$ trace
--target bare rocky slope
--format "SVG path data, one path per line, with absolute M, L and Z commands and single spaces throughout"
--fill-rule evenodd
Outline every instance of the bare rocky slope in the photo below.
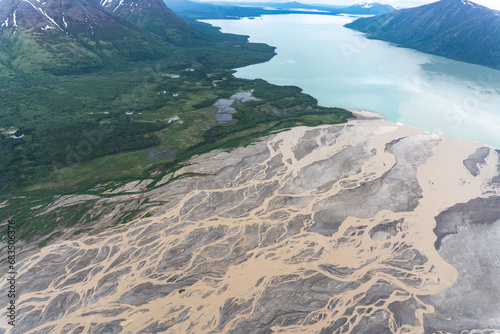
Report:
M 500 185 L 499 152 L 479 144 L 427 133 L 381 120 L 357 120 L 341 125 L 310 128 L 300 127 L 269 136 L 249 146 L 228 152 L 217 151 L 194 158 L 174 176 L 187 175 L 149 192 L 115 197 L 59 199 L 58 205 L 78 201 L 95 200 L 96 208 L 104 204 L 118 207 L 135 196 L 149 203 L 142 218 L 127 225 L 69 239 L 62 238 L 39 250 L 22 253 L 18 268 L 18 324 L 11 329 L 3 316 L 0 322 L 0 333 L 288 333 L 461 333 L 463 329 L 476 333 L 500 333 L 499 298 L 500 251 L 498 241 L 500 229 Z M 1 294 L 0 305 L 6 305 L 6 296 Z

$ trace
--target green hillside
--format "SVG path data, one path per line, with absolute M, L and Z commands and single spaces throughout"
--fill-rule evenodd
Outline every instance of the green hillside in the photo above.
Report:
M 486 66 L 500 70 L 500 12 L 479 5 L 467 0 L 443 0 L 435 3 L 414 8 L 404 9 L 383 15 L 359 19 L 345 26 L 366 33 L 369 38 L 384 40 L 409 48 L 432 54 L 470 63 Z
M 274 48 L 263 44 L 248 43 L 247 37 L 222 33 L 208 24 L 190 23 L 187 33 L 180 27 L 177 34 L 157 35 L 141 28 L 103 8 L 102 15 L 111 17 L 115 30 L 101 29 L 86 30 L 85 25 L 71 24 L 69 17 L 60 18 L 60 22 L 68 22 L 67 33 L 57 29 L 42 30 L 48 23 L 43 17 L 30 27 L 25 26 L 29 21 L 17 12 L 17 26 L 1 27 L 0 32 L 0 140 L 0 214 L 23 222 L 22 238 L 51 233 L 63 223 L 74 224 L 83 217 L 79 208 L 70 208 L 59 216 L 36 216 L 31 208 L 46 204 L 56 196 L 67 194 L 102 194 L 107 190 L 134 180 L 150 179 L 149 188 L 153 187 L 190 157 L 219 148 L 233 148 L 274 131 L 294 126 L 344 122 L 351 114 L 343 109 L 319 107 L 315 99 L 301 92 L 300 88 L 273 86 L 261 80 L 244 80 L 235 78 L 231 69 L 268 60 L 274 56 Z M 232 121 L 224 123 L 217 122 L 215 102 L 243 91 L 250 92 L 259 100 L 238 104 Z M 118 27 L 131 25 L 128 35 Z M 98 18 L 102 28 L 109 21 Z M 163 16 L 165 25 L 171 25 L 167 17 Z

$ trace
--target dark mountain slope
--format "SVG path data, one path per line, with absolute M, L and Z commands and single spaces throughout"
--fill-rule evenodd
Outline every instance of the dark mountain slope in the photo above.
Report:
M 161 0 L 101 0 L 102 6 L 128 20 L 143 29 L 163 38 L 166 42 L 188 52 L 184 58 L 193 61 L 192 67 L 198 64 L 202 66 L 228 68 L 248 65 L 262 61 L 267 61 L 275 48 L 263 44 L 253 43 L 247 43 L 247 37 L 230 34 L 222 34 L 219 29 L 207 24 L 193 21 L 187 22 L 176 14 Z
M 145 30 L 153 33 L 176 45 L 186 46 L 198 43 L 201 41 L 211 41 L 213 38 L 191 24 L 182 19 L 169 8 L 165 4 L 162 0 L 101 0 L 101 5 L 116 14 Z
M 398 11 L 370 18 L 362 18 L 346 25 L 346 27 L 367 33 L 369 38 L 383 40 L 399 44 L 401 46 L 461 61 L 482 65 L 500 70 L 500 12 L 476 4 L 467 0 L 443 0 L 438 2 L 414 8 L 398 10 Z
M 28 72 L 37 72 L 44 71 L 54 73 L 64 72 L 70 67 L 72 72 L 84 72 L 101 68 L 107 65 L 116 65 L 125 61 L 132 61 L 170 57 L 176 54 L 175 48 L 165 43 L 158 37 L 143 30 L 126 20 L 102 7 L 99 3 L 93 1 L 77 0 L 50 0 L 43 2 L 39 2 L 31 0 L 2 0 L 0 6 L 0 62 L 13 69 Z

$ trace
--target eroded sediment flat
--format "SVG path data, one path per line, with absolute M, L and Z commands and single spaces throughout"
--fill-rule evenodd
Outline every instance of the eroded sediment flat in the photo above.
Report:
M 151 217 L 107 232 L 52 244 L 26 256 L 18 265 L 19 323 L 9 333 L 364 333 L 458 333 L 462 330 L 472 330 L 476 333 L 492 333 L 500 329 L 500 301 L 491 294 L 499 291 L 500 249 L 498 238 L 500 222 L 499 196 L 500 190 L 499 152 L 479 144 L 427 133 L 381 120 L 357 120 L 342 125 L 296 128 L 270 136 L 250 146 L 228 152 L 213 152 L 195 158 L 177 174 L 197 172 L 211 174 L 176 180 L 146 194 L 152 203 L 162 203 L 150 209 Z M 486 303 L 480 299 L 486 295 L 492 296 Z M 0 327 L 8 328 L 3 318 Z M 467 245 L 462 254 L 460 245 Z

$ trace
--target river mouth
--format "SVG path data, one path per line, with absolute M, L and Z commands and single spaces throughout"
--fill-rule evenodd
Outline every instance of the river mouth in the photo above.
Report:
M 203 21 L 219 27 L 225 32 L 248 35 L 251 41 L 264 43 L 277 47 L 277 56 L 268 62 L 237 69 L 236 76 L 247 79 L 260 78 L 277 85 L 294 85 L 302 88 L 307 93 L 318 99 L 319 104 L 324 106 L 371 110 L 384 115 L 389 120 L 434 133 L 440 133 L 500 148 L 500 112 L 500 71 L 477 65 L 469 64 L 398 47 L 387 42 L 366 39 L 363 34 L 343 27 L 347 23 L 352 22 L 355 18 L 347 16 L 293 14 L 265 16 L 256 19 L 226 20 L 209 20 Z
M 455 327 L 483 329 L 486 324 L 494 324 L 498 299 L 486 304 L 477 299 L 499 287 L 495 274 L 500 262 L 497 238 L 473 239 L 498 230 L 500 184 L 498 166 L 499 152 L 474 143 L 434 134 L 380 120 L 350 120 L 347 124 L 292 128 L 230 152 L 214 151 L 194 158 L 175 175 L 191 175 L 142 194 L 151 203 L 142 219 L 96 234 L 58 241 L 34 252 L 24 253 L 18 264 L 19 320 L 11 334 L 82 332 L 143 333 L 164 331 L 168 333 L 358 333 L 397 333 L 452 332 Z M 462 244 L 473 250 L 476 242 L 493 252 L 455 252 L 447 259 L 455 264 L 458 254 L 468 261 L 458 261 L 457 268 L 445 261 L 435 247 L 435 218 L 439 215 L 440 250 L 454 250 Z M 457 214 L 491 219 L 480 226 L 467 220 L 458 230 L 475 230 L 473 234 L 456 232 Z M 462 299 L 476 301 L 464 313 Z M 473 263 L 488 263 L 488 270 L 476 270 Z M 120 206 L 121 197 L 101 199 Z M 455 291 L 457 277 L 466 279 Z M 487 285 L 474 283 L 474 289 L 469 289 L 471 282 L 492 282 Z M 434 298 L 445 290 L 446 298 Z

